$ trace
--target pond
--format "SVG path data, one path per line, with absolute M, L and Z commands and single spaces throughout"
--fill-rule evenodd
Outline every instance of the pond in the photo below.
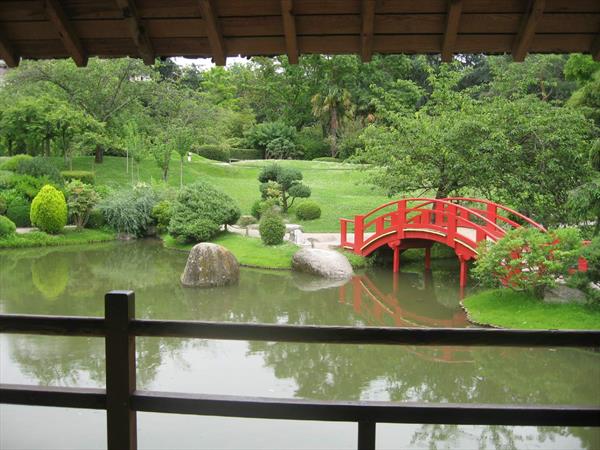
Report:
M 327 286 L 315 278 L 282 271 L 242 269 L 239 286 L 204 290 L 181 288 L 178 280 L 188 254 L 162 248 L 160 241 L 103 244 L 91 246 L 0 251 L 0 312 L 11 313 L 102 316 L 104 292 L 113 289 L 133 289 L 136 293 L 136 315 L 141 318 L 326 325 L 469 326 L 459 304 L 457 266 L 451 261 L 434 261 L 432 273 L 423 273 L 422 263 L 403 266 L 403 272 L 395 278 L 389 269 L 368 269 L 343 285 Z M 151 390 L 317 399 L 495 403 L 600 404 L 600 353 L 585 350 L 561 349 L 368 346 L 225 341 L 161 338 L 137 338 L 138 387 Z M 243 419 L 140 413 L 138 417 L 139 448 L 355 448 L 356 424 Z M 104 339 L 9 335 L 0 335 L 0 382 L 86 387 L 104 387 Z M 377 448 L 600 448 L 600 430 L 587 428 L 431 426 L 378 424 Z M 105 412 L 52 408 L 0 405 L 0 449 L 46 448 L 105 448 Z

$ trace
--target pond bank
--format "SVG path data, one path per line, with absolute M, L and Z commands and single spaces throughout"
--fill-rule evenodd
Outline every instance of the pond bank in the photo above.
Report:
M 558 304 L 549 304 L 541 301 L 524 292 L 518 292 L 508 289 L 496 289 L 483 291 L 462 300 L 461 304 L 465 310 L 469 321 L 475 324 L 503 328 L 536 329 L 600 329 L 600 305 Z
M 116 239 L 116 234 L 112 231 L 97 229 L 87 229 L 77 230 L 73 228 L 65 228 L 62 234 L 52 235 L 39 231 L 29 231 L 25 233 L 17 233 L 6 237 L 0 238 L 0 249 L 42 247 L 87 244 L 112 241 Z

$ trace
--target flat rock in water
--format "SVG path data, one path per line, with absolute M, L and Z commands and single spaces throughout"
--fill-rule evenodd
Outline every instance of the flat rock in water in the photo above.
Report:
M 549 289 L 545 292 L 543 301 L 546 303 L 557 304 L 568 304 L 566 303 L 584 304 L 587 302 L 586 298 L 585 293 L 578 289 L 573 288 L 563 285 L 557 285 L 556 287 Z
M 311 248 L 304 248 L 295 253 L 292 259 L 292 268 L 297 271 L 320 276 L 324 278 L 340 280 L 349 278 L 353 273 L 352 268 L 347 258 L 342 254 L 337 251 Z
M 233 254 L 228 250 L 220 245 L 209 243 L 201 243 L 194 246 L 190 252 L 184 271 L 181 277 L 181 283 L 187 287 L 210 287 L 223 286 L 237 283 L 239 279 L 239 263 Z

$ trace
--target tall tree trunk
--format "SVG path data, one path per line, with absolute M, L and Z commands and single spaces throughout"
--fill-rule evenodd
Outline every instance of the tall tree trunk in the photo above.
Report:
M 330 126 L 331 152 L 331 156 L 335 158 L 338 152 L 337 145 L 337 136 L 338 124 L 337 109 L 333 106 L 331 114 Z
M 95 163 L 100 164 L 104 163 L 103 162 L 104 150 L 102 146 L 96 146 L 95 153 Z

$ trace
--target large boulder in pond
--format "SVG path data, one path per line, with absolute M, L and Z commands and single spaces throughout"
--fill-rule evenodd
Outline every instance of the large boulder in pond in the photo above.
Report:
M 187 287 L 210 287 L 223 286 L 237 283 L 239 279 L 239 263 L 233 254 L 228 250 L 220 245 L 209 243 L 201 243 L 194 246 L 190 252 L 184 271 L 181 277 L 181 283 Z
M 341 280 L 349 278 L 353 273 L 351 265 L 346 257 L 339 252 L 332 250 L 309 248 L 303 248 L 294 254 L 292 261 L 292 268 L 297 271 L 319 276 L 330 279 Z

